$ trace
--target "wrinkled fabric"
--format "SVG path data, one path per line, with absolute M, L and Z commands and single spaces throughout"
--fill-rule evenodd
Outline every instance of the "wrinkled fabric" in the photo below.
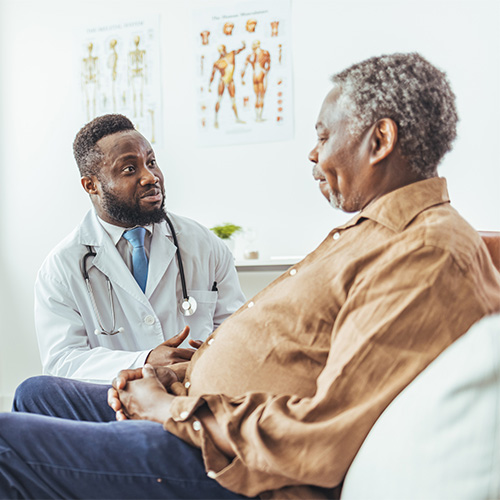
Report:
M 173 402 L 171 418 L 165 422 L 165 428 L 202 450 L 206 468 L 221 485 L 240 494 L 270 498 L 331 498 L 370 429 L 380 414 L 405 386 L 448 346 L 481 317 L 500 310 L 500 277 L 480 236 L 450 205 L 445 178 L 432 178 L 399 189 L 383 196 L 343 225 L 333 230 L 318 248 L 249 301 L 214 332 L 192 359 L 184 383 L 188 390 Z M 194 411 L 203 404 L 207 404 L 236 451 L 237 457 L 230 461 L 215 447 L 204 430 L 193 432 Z

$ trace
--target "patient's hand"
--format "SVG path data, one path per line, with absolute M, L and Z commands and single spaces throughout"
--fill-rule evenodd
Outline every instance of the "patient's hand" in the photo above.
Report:
M 173 397 L 167 393 L 165 388 L 160 380 L 156 375 L 154 368 L 150 365 L 145 365 L 142 369 L 130 370 L 125 370 L 119 373 L 113 382 L 113 387 L 108 390 L 108 404 L 116 411 L 116 420 L 137 419 L 143 419 L 150 420 L 162 423 L 170 416 L 170 404 Z M 169 377 L 175 376 L 175 374 L 168 374 Z
M 129 382 L 136 381 L 144 378 L 144 366 L 143 368 L 131 369 L 120 371 L 112 383 L 112 387 L 108 390 L 108 404 L 117 414 L 117 420 L 118 418 L 118 413 L 123 411 L 123 407 L 122 402 L 119 396 L 119 391 L 125 389 Z M 173 383 L 179 381 L 178 375 L 174 371 L 167 367 L 159 367 L 155 369 L 148 365 L 152 369 L 156 379 L 158 380 L 165 390 L 168 390 Z
M 115 411 L 117 420 L 119 420 L 118 415 L 119 411 L 123 413 L 122 404 L 120 400 L 118 390 L 123 389 L 127 384 L 130 381 L 141 379 L 143 377 L 143 373 L 142 368 L 133 369 L 125 370 L 120 371 L 117 376 L 112 383 L 112 387 L 108 391 L 107 401 L 109 406 Z
M 120 371 L 112 383 L 112 385 L 117 387 L 117 389 L 123 389 L 129 381 L 135 380 L 143 378 L 143 368 L 139 368 L 135 369 L 129 369 Z M 181 380 L 178 375 L 177 372 L 171 369 L 167 366 L 162 366 L 160 367 L 154 368 L 155 374 L 158 379 L 167 390 L 173 383 Z

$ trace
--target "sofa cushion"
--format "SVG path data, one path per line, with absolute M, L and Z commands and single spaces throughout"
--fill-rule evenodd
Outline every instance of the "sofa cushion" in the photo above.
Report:
M 389 500 L 432 499 L 500 499 L 500 313 L 482 319 L 446 350 L 430 365 L 390 404 L 371 430 L 347 473 L 342 494 L 342 500 L 379 499 Z

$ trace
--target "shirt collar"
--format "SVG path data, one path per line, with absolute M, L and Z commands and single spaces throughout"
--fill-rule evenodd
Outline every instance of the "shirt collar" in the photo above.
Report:
M 410 222 L 420 213 L 433 206 L 450 202 L 447 187 L 446 178 L 436 177 L 413 183 L 388 193 L 360 212 L 344 225 L 343 228 L 351 227 L 356 224 L 362 219 L 370 219 L 383 225 L 394 231 L 399 232 L 405 229 Z
M 133 229 L 133 227 L 125 228 L 108 223 L 103 220 L 97 215 L 98 220 L 105 230 L 110 237 L 115 247 L 120 240 L 124 232 L 128 230 Z M 151 235 L 153 231 L 153 225 L 152 224 L 145 226 L 143 226 Z M 138 226 L 133 226 L 136 227 Z

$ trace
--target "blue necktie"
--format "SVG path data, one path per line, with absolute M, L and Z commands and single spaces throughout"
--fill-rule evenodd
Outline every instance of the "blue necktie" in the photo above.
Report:
M 144 241 L 146 229 L 142 227 L 138 227 L 123 233 L 123 237 L 131 243 L 133 247 L 132 258 L 133 275 L 143 292 L 145 291 L 148 273 L 148 260 L 145 252 Z

